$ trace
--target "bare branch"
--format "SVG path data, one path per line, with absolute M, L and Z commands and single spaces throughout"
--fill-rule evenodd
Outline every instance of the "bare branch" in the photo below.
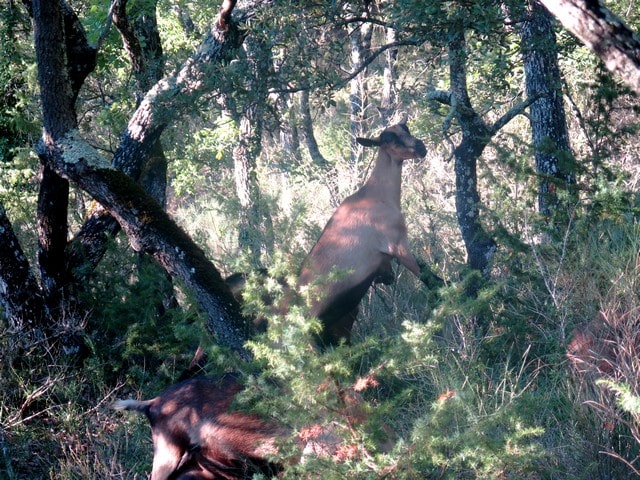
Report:
M 104 27 L 95 45 L 96 50 L 99 51 L 107 36 L 112 24 L 113 15 L 113 11 L 116 4 L 119 0 L 113 0 L 109 9 L 108 12 Z
M 530 105 L 543 96 L 543 94 L 537 94 L 521 102 L 515 106 L 510 109 L 503 115 L 491 126 L 489 126 L 490 135 L 494 135 L 515 117 L 523 113 Z
M 349 71 L 349 75 L 340 79 L 340 80 L 331 85 L 332 89 L 340 89 L 346 85 L 364 70 L 382 54 L 388 50 L 406 46 L 419 46 L 424 42 L 420 40 L 400 40 L 398 41 L 386 44 L 372 51 L 360 64 L 357 68 L 352 71 Z M 324 85 L 326 84 L 310 84 L 281 89 L 269 89 L 270 94 L 296 93 L 305 90 L 312 90 Z

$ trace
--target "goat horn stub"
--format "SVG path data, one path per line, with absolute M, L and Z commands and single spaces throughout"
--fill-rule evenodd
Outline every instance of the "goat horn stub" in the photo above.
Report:
M 379 138 L 375 139 L 370 139 L 361 137 L 357 137 L 356 140 L 359 144 L 365 147 L 378 147 L 382 144 Z

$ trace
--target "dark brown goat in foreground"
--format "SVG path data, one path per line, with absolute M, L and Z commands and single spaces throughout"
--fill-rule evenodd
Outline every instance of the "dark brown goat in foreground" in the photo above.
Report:
M 265 421 L 256 415 L 231 408 L 236 395 L 243 387 L 237 375 L 227 374 L 217 378 L 197 377 L 175 384 L 153 399 L 144 401 L 130 400 L 121 400 L 114 403 L 113 408 L 120 410 L 133 410 L 145 413 L 151 424 L 154 453 L 151 480 L 243 480 L 252 478 L 254 474 L 260 473 L 268 477 L 277 475 L 282 470 L 282 466 L 270 460 L 277 451 L 277 442 L 293 435 L 291 430 Z M 306 425 L 295 438 L 302 454 L 302 462 L 306 456 L 326 457 L 331 456 L 338 462 L 354 458 L 362 453 L 357 445 L 343 444 L 342 438 L 336 434 L 336 422 L 330 422 L 323 425 Z M 362 409 L 362 390 L 377 385 L 373 375 L 359 379 L 352 387 L 340 389 L 331 381 L 321 387 L 335 391 L 338 407 L 333 409 L 350 426 L 362 424 L 367 418 L 366 409 Z M 389 451 L 393 434 L 389 429 L 387 438 L 376 447 L 383 451 Z M 292 463 L 301 459 L 295 458 L 286 463 Z
M 120 400 L 112 406 L 119 410 L 133 410 L 145 413 L 151 424 L 154 455 L 151 480 L 224 479 L 228 480 L 247 479 L 258 473 L 273 475 L 279 471 L 279 466 L 270 462 L 267 457 L 275 452 L 274 441 L 283 434 L 282 430 L 252 414 L 231 411 L 230 407 L 234 397 L 242 388 L 235 375 L 228 374 L 216 379 L 206 378 L 193 378 L 174 385 L 155 398 L 146 401 Z
M 344 200 L 334 213 L 325 227 L 318 241 L 304 261 L 299 278 L 299 286 L 314 285 L 310 294 L 311 314 L 321 320 L 323 327 L 321 338 L 322 345 L 335 345 L 342 339 L 349 340 L 358 305 L 373 282 L 390 283 L 394 281 L 391 260 L 395 258 L 419 278 L 421 269 L 409 249 L 406 226 L 401 209 L 401 173 L 404 160 L 425 157 L 426 151 L 424 143 L 411 135 L 405 121 L 387 128 L 375 139 L 357 138 L 358 143 L 366 147 L 378 147 L 378 154 L 371 174 L 365 184 L 355 193 Z

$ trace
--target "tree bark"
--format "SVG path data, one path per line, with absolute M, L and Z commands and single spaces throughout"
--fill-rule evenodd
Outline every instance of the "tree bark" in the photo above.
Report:
M 351 70 L 359 73 L 350 80 L 350 94 L 349 98 L 350 112 L 351 156 L 351 164 L 357 173 L 362 157 L 362 147 L 357 143 L 356 138 L 364 136 L 366 126 L 365 111 L 367 107 L 367 102 L 366 67 L 362 68 L 371 48 L 372 26 L 369 22 L 365 22 L 355 28 L 350 32 L 351 62 Z M 364 12 L 365 17 L 369 12 Z
M 383 84 L 381 106 L 380 117 L 381 115 L 381 123 L 383 127 L 389 126 L 398 105 L 398 94 L 396 85 L 397 73 L 396 65 L 398 54 L 398 48 L 393 48 L 385 51 L 385 63 L 383 75 Z M 387 27 L 386 32 L 386 41 L 388 45 L 397 42 L 397 31 L 391 27 Z
M 166 185 L 166 160 L 159 139 L 169 120 L 174 120 L 188 111 L 201 95 L 213 89 L 218 81 L 223 82 L 223 72 L 218 71 L 219 65 L 228 62 L 243 40 L 238 26 L 229 16 L 236 2 L 225 2 L 219 16 L 226 19 L 222 29 L 219 18 L 194 55 L 185 62 L 179 70 L 159 80 L 153 85 L 147 82 L 163 70 L 157 66 L 153 69 L 154 74 L 145 80 L 143 65 L 155 62 L 161 54 L 160 45 L 146 53 L 140 45 L 134 27 L 129 21 L 124 10 L 126 2 L 121 1 L 116 4 L 116 22 L 120 24 L 120 32 L 127 50 L 131 53 L 132 67 L 137 78 L 141 99 L 137 108 L 130 120 L 113 159 L 114 166 L 144 184 L 146 189 L 163 204 Z M 75 236 L 67 252 L 69 268 L 75 271 L 76 275 L 92 271 L 98 264 L 106 250 L 108 239 L 116 234 L 120 228 L 116 221 L 98 205 L 89 216 Z
M 539 96 L 538 100 L 531 104 L 529 118 L 531 127 L 536 169 L 539 178 L 538 189 L 538 207 L 541 214 L 547 218 L 557 210 L 559 204 L 557 188 L 564 188 L 575 182 L 571 160 L 572 154 L 570 145 L 563 101 L 561 75 L 558 63 L 557 45 L 553 28 L 553 17 L 536 1 L 529 1 L 528 9 L 519 30 L 521 39 L 526 91 L 528 97 Z
M 125 50 L 128 52 L 133 74 L 136 81 L 136 106 L 139 105 L 145 93 L 164 76 L 165 61 L 157 21 L 157 0 L 136 5 L 135 16 L 131 19 L 127 12 L 127 0 L 119 0 L 113 3 L 113 22 L 120 33 Z M 166 195 L 168 163 L 160 137 L 158 138 L 150 150 L 148 158 L 142 160 L 142 166 L 139 183 L 164 209 L 166 205 Z M 171 278 L 166 272 L 158 272 L 157 279 L 159 289 L 162 293 L 162 302 L 157 305 L 156 311 L 160 314 L 166 311 L 166 307 L 177 305 Z M 107 236 L 101 236 L 101 246 L 95 245 L 91 249 L 101 248 L 100 258 L 108 246 Z M 90 217 L 102 219 L 103 207 L 97 206 Z M 138 266 L 151 261 L 148 257 L 140 256 L 138 260 Z
M 76 96 L 72 90 L 69 72 L 70 65 L 67 58 L 62 5 L 57 2 L 49 2 L 36 0 L 32 3 L 34 22 L 34 38 L 38 68 L 38 77 L 42 107 L 44 132 L 42 140 L 45 146 L 40 152 L 40 186 L 37 211 L 38 241 L 38 257 L 45 303 L 53 310 L 62 309 L 64 269 L 64 252 L 67 240 L 67 214 L 69 186 L 67 180 L 59 177 L 50 166 L 53 144 L 69 130 L 77 126 L 74 104 Z M 53 329 L 54 325 L 41 325 L 47 329 Z M 47 17 L 47 22 L 38 21 Z
M 195 294 L 197 300 L 209 318 L 209 326 L 221 345 L 229 347 L 247 359 L 249 355 L 243 345 L 252 333 L 252 324 L 243 318 L 238 305 L 218 271 L 201 250 L 170 218 L 159 204 L 144 191 L 142 187 L 125 174 L 112 168 L 93 148 L 81 139 L 77 131 L 72 130 L 54 146 L 56 154 L 53 160 L 53 168 L 60 174 L 72 181 L 103 205 L 123 228 L 132 246 L 136 251 L 148 254 L 164 267 L 169 274 L 182 280 Z
M 602 60 L 610 71 L 616 73 L 632 89 L 640 95 L 640 39 L 624 22 L 596 0 L 539 0 L 555 16 L 560 20 L 564 27 L 576 36 Z
M 182 8 L 182 6 L 179 1 L 175 1 L 177 2 L 172 2 L 171 7 L 173 11 L 177 16 L 182 26 L 184 31 L 187 38 L 191 37 L 195 37 L 201 34 L 200 33 L 193 21 L 188 11 Z
M 38 264 L 40 271 L 40 280 L 45 300 L 51 310 L 63 310 L 63 298 L 68 297 L 66 291 L 70 278 L 67 274 L 65 256 L 68 234 L 68 224 L 67 220 L 69 187 L 68 181 L 62 178 L 48 166 L 45 159 L 41 159 L 37 212 L 38 260 Z
M 239 222 L 239 246 L 244 250 L 248 251 L 252 265 L 257 269 L 263 268 L 261 258 L 263 249 L 268 253 L 273 252 L 273 229 L 268 208 L 263 203 L 257 175 L 257 162 L 262 149 L 263 110 L 267 100 L 267 73 L 270 67 L 270 54 L 262 43 L 249 40 L 243 44 L 249 69 L 248 90 L 253 93 L 247 104 L 239 115 L 235 115 L 239 128 L 238 143 L 233 151 L 235 186 L 241 208 Z
M 539 96 L 530 97 L 507 111 L 491 125 L 486 124 L 472 106 L 468 93 L 466 75 L 466 41 L 462 24 L 453 22 L 450 28 L 448 47 L 451 91 L 430 91 L 426 99 L 449 105 L 450 111 L 443 124 L 443 132 L 447 135 L 454 119 L 458 121 L 461 131 L 461 141 L 454 149 L 456 184 L 456 214 L 467 254 L 467 262 L 471 268 L 480 270 L 486 277 L 489 273 L 491 261 L 497 247 L 495 241 L 484 229 L 480 220 L 480 211 L 481 201 L 477 186 L 477 160 L 495 134 L 516 116 L 523 113 Z
M 496 249 L 496 243 L 484 229 L 480 220 L 480 197 L 477 186 L 477 160 L 491 138 L 490 130 L 473 108 L 468 95 L 466 76 L 466 43 L 464 30 L 461 24 L 455 23 L 449 33 L 449 64 L 452 100 L 454 104 L 457 118 L 462 128 L 462 140 L 454 150 L 456 183 L 456 210 L 458 222 L 467 253 L 467 261 L 471 268 L 480 270 L 486 277 L 489 273 L 491 261 Z
M 239 137 L 237 146 L 233 149 L 234 175 L 236 189 L 241 209 L 239 219 L 238 231 L 239 247 L 248 251 L 252 265 L 257 269 L 262 267 L 261 256 L 263 244 L 267 251 L 273 250 L 273 238 L 270 218 L 268 213 L 262 204 L 261 195 L 256 172 L 256 160 L 261 150 L 261 125 L 260 110 L 255 104 L 247 107 L 240 117 L 239 124 Z
M 309 99 L 309 94 L 308 90 L 301 90 L 299 100 L 301 119 L 301 129 L 307 149 L 311 158 L 312 162 L 322 170 L 324 174 L 325 183 L 330 193 L 331 206 L 336 207 L 341 203 L 341 198 L 335 170 L 321 153 L 314 133 L 313 122 Z
M 164 70 L 164 57 L 157 27 L 156 12 L 156 2 L 145 3 L 137 17 L 131 21 L 126 10 L 128 0 L 119 0 L 113 3 L 112 12 L 113 22 L 120 34 L 125 50 L 128 54 L 133 75 L 136 81 L 136 104 L 139 105 L 145 93 L 162 78 Z M 117 222 L 97 203 L 92 208 L 79 231 L 67 246 L 66 257 L 66 270 L 72 272 L 75 283 L 82 285 L 86 275 L 94 269 L 106 251 L 109 240 L 119 232 L 120 228 Z M 167 160 L 159 138 L 150 148 L 148 157 L 138 159 L 141 165 L 139 182 L 161 205 L 165 206 L 167 178 Z
M 24 342 L 26 333 L 33 337 L 34 332 L 38 332 L 45 323 L 48 313 L 36 279 L 8 218 L 5 209 L 0 205 L 0 257 L 0 304 L 3 316 L 7 319 L 9 338 L 12 342 Z M 36 333 L 35 337 L 40 337 L 40 333 Z
M 170 220 L 159 204 L 152 199 L 130 178 L 121 172 L 112 169 L 77 133 L 70 84 L 65 67 L 64 39 L 59 2 L 36 0 L 33 6 L 38 72 L 41 88 L 44 134 L 37 150 L 42 163 L 61 176 L 72 181 L 106 207 L 127 233 L 133 247 L 152 256 L 172 275 L 181 278 L 194 292 L 200 304 L 209 316 L 209 325 L 221 344 L 230 347 L 244 357 L 249 356 L 242 344 L 250 336 L 251 326 L 241 316 L 238 306 L 215 268 L 191 239 Z M 140 171 L 140 158 L 146 158 L 144 152 L 150 151 L 171 116 L 174 104 L 180 112 L 211 87 L 211 78 L 217 78 L 211 64 L 229 58 L 241 39 L 234 27 L 230 14 L 235 2 L 226 0 L 215 27 L 196 54 L 184 65 L 180 72 L 157 83 L 145 97 L 129 125 L 116 156 L 116 165 L 136 178 Z
M 50 52 L 45 57 L 51 58 L 53 68 L 60 68 L 64 65 L 68 80 L 61 80 L 46 87 L 46 91 L 41 93 L 44 102 L 48 107 L 60 112 L 59 116 L 48 111 L 48 123 L 45 127 L 51 135 L 56 136 L 77 124 L 74 105 L 81 87 L 87 75 L 93 71 L 97 63 L 97 49 L 88 43 L 83 26 L 72 8 L 66 2 L 62 2 L 57 16 L 50 19 L 57 25 L 34 27 L 36 45 L 40 45 L 41 53 Z M 46 304 L 52 310 L 60 310 L 65 308 L 64 302 L 73 301 L 68 290 L 71 274 L 65 259 L 65 253 L 68 231 L 67 218 L 69 185 L 67 181 L 61 178 L 47 166 L 47 158 L 41 158 L 40 181 L 37 208 L 38 258 L 41 283 Z M 31 16 L 34 17 L 34 8 L 40 11 L 41 3 L 24 2 Z M 45 78 L 39 73 L 39 80 L 55 82 L 55 79 Z

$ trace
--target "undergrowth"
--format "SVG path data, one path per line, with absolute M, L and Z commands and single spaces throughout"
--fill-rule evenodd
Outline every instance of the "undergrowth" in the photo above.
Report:
M 372 288 L 363 300 L 352 343 L 319 353 L 313 341 L 320 324 L 310 321 L 303 307 L 293 307 L 286 316 L 275 315 L 265 300 L 282 294 L 284 277 L 293 282 L 296 259 L 286 250 L 272 255 L 268 277 L 250 275 L 245 297 L 247 311 L 268 317 L 271 329 L 250 343 L 256 361 L 241 367 L 247 388 L 238 403 L 287 427 L 293 434 L 279 446 L 286 467 L 282 478 L 493 479 L 542 479 L 593 480 L 638 477 L 640 336 L 638 325 L 640 228 L 628 213 L 599 212 L 597 217 L 577 212 L 567 228 L 526 239 L 526 247 L 515 245 L 501 249 L 490 281 L 462 268 L 438 268 L 446 282 L 434 292 L 398 268 L 396 284 Z M 214 374 L 237 366 L 213 343 L 194 304 L 181 288 L 169 286 L 163 273 L 116 243 L 108 254 L 106 266 L 91 278 L 86 302 L 94 307 L 85 327 L 90 350 L 83 360 L 66 358 L 55 345 L 34 345 L 33 350 L 16 355 L 2 337 L 0 370 L 0 478 L 14 479 L 147 478 L 153 454 L 145 417 L 118 413 L 109 408 L 115 398 L 150 398 L 178 379 L 199 344 L 210 353 L 206 373 Z M 332 449 L 321 450 L 315 434 L 328 431 L 336 441 Z M 110 270 L 114 265 L 136 265 L 116 276 Z M 424 251 L 418 239 L 413 239 L 417 252 Z M 298 462 L 305 447 L 311 453 Z

